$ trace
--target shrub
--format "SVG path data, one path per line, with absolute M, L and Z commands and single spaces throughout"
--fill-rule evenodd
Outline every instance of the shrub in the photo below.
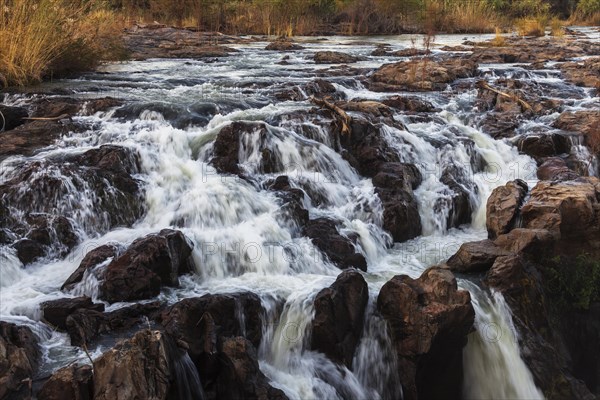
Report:
M 528 17 L 526 18 L 520 18 L 515 21 L 515 25 L 517 32 L 520 36 L 545 36 L 545 25 L 541 18 L 534 18 Z
M 587 310 L 592 303 L 600 301 L 600 261 L 588 255 L 584 254 L 573 259 L 563 256 L 556 257 L 546 263 L 549 278 L 548 287 L 550 292 L 559 305 L 565 307 L 573 307 L 579 309 Z

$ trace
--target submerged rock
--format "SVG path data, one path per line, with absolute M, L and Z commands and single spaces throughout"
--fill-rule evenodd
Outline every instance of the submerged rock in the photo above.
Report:
M 340 234 L 337 229 L 334 221 L 326 218 L 317 218 L 306 223 L 303 233 L 311 239 L 314 245 L 322 251 L 326 255 L 329 260 L 342 269 L 354 267 L 366 271 L 367 269 L 367 263 L 365 258 L 362 254 L 358 253 L 352 240 Z
M 474 312 L 469 293 L 458 289 L 456 280 L 450 271 L 435 266 L 424 272 L 417 280 L 404 275 L 395 276 L 383 286 L 377 299 L 377 308 L 388 324 L 393 344 L 398 358 L 399 372 L 404 391 L 404 399 L 460 398 L 462 385 L 462 351 L 467 342 L 467 335 L 473 330 Z
M 362 333 L 365 311 L 368 300 L 368 285 L 360 273 L 356 271 L 349 270 L 341 273 L 331 286 L 320 291 L 315 298 L 314 303 L 315 315 L 312 323 L 311 348 L 327 355 L 331 360 L 346 365 L 350 370 L 352 367 L 352 361 Z
M 28 112 L 25 108 L 21 107 L 17 107 L 7 106 L 0 103 L 0 132 L 7 131 L 11 130 L 25 123 L 24 118 L 28 117 Z

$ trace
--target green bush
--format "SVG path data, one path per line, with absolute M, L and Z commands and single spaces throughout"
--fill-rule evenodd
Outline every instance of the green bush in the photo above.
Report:
M 553 298 L 562 306 L 573 307 L 577 309 L 587 310 L 592 303 L 600 301 L 600 260 L 596 259 L 584 254 L 574 259 L 564 257 L 556 257 L 548 261 L 546 264 L 548 275 L 548 288 Z

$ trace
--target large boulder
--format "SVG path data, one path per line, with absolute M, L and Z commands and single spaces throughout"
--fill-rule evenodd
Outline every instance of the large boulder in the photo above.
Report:
M 79 366 L 71 365 L 60 369 L 52 374 L 52 375 L 43 385 L 37 394 L 37 400 L 92 400 L 94 395 L 93 378 L 93 368 L 89 365 L 83 365 Z
M 284 400 L 288 399 L 284 392 L 270 385 L 268 379 L 262 372 L 259 367 L 256 350 L 250 341 L 242 337 L 225 338 L 220 347 L 220 375 L 218 379 L 218 383 L 217 398 L 230 399 Z
M 314 303 L 315 314 L 312 323 L 311 348 L 326 354 L 331 360 L 347 366 L 351 370 L 354 353 L 362 333 L 365 309 L 368 302 L 368 285 L 360 273 L 352 270 L 348 270 L 341 273 L 331 286 L 320 291 L 315 298 Z
M 194 271 L 194 264 L 191 256 L 193 245 L 180 231 L 165 229 L 156 234 L 152 234 L 136 240 L 121 254 L 117 255 L 117 251 L 113 246 L 107 245 L 99 247 L 86 255 L 78 269 L 71 275 L 63 285 L 65 289 L 73 288 L 84 276 L 85 271 L 96 275 L 100 282 L 99 290 L 101 298 L 109 302 L 130 301 L 150 298 L 159 294 L 162 286 L 178 287 L 179 283 L 179 276 Z M 95 268 L 110 258 L 114 258 L 104 268 Z
M 83 296 L 82 297 L 70 298 L 66 298 L 44 302 L 40 305 L 44 320 L 54 326 L 63 330 L 67 328 L 66 323 L 67 317 L 79 309 L 93 310 L 100 312 L 104 312 L 104 304 L 100 303 L 95 304 L 89 297 Z
M 94 393 L 93 398 L 97 400 L 122 399 L 138 399 L 203 398 L 197 371 L 183 360 L 187 357 L 185 350 L 179 348 L 169 336 L 158 331 L 143 330 L 139 332 L 129 340 L 123 341 L 95 360 L 93 381 Z
M 187 347 L 190 356 L 199 371 L 203 386 L 208 398 L 275 399 L 287 399 L 281 390 L 273 388 L 258 367 L 256 348 L 261 344 L 263 323 L 266 317 L 260 299 L 253 293 L 246 292 L 228 295 L 220 294 L 184 299 L 163 312 L 159 319 L 165 330 Z
M 169 230 L 165 229 L 154 235 L 150 235 L 134 241 L 126 251 L 106 267 L 104 279 L 100 287 L 101 297 L 111 302 L 137 300 L 157 296 L 161 286 L 177 287 L 179 283 L 179 276 L 193 271 L 193 260 L 191 259 L 192 245 L 180 231 Z
M 488 199 L 486 209 L 486 222 L 489 238 L 494 239 L 501 234 L 508 233 L 514 227 L 519 214 L 520 208 L 528 191 L 528 187 L 525 181 L 519 180 L 515 180 L 495 189 Z
M 40 361 L 41 353 L 38 343 L 38 339 L 28 327 L 16 325 L 8 322 L 0 321 L 0 399 L 31 399 L 31 392 L 32 380 L 36 372 Z
M 571 141 L 569 137 L 561 134 L 556 133 L 554 134 L 528 135 L 521 138 L 518 142 L 519 151 L 530 156 L 536 160 L 540 160 L 544 158 L 564 154 L 569 154 L 571 150 Z
M 497 258 L 504 255 L 509 255 L 510 252 L 498 246 L 492 240 L 484 240 L 477 242 L 468 242 L 461 245 L 457 253 L 450 257 L 447 263 L 452 271 L 461 272 L 471 272 L 484 271 L 489 269 Z
M 213 157 L 210 164 L 219 172 L 240 175 L 243 171 L 240 165 L 241 160 L 239 159 L 241 151 L 246 146 L 245 143 L 253 143 L 253 136 L 258 135 L 258 145 L 261 150 L 261 159 L 255 167 L 261 172 L 266 173 L 272 173 L 281 169 L 274 159 L 274 155 L 268 146 L 269 137 L 269 133 L 265 124 L 261 122 L 250 122 L 236 121 L 221 129 L 215 140 L 213 147 Z
M 569 168 L 565 160 L 559 157 L 550 157 L 545 159 L 542 164 L 538 168 L 536 174 L 538 179 L 542 180 L 557 181 L 565 181 L 578 179 L 580 175 L 576 172 Z
M 159 317 L 159 321 L 172 336 L 188 344 L 190 357 L 198 365 L 201 372 L 207 370 L 200 367 L 204 361 L 214 356 L 210 344 L 219 337 L 231 337 L 244 336 L 257 348 L 262 338 L 262 322 L 265 317 L 265 311 L 258 296 L 249 292 L 243 292 L 234 294 L 225 294 L 205 295 L 201 297 L 184 299 L 165 310 Z
M 591 176 L 576 181 L 558 182 L 541 181 L 531 190 L 530 197 L 521 210 L 524 228 L 535 229 L 545 229 L 553 233 L 558 234 L 564 239 L 571 238 L 587 239 L 589 243 L 581 243 L 582 247 L 588 247 L 597 251 L 600 247 L 600 229 L 598 223 L 600 216 L 600 180 Z
M 370 78 L 370 89 L 376 91 L 421 91 L 444 90 L 448 84 L 459 78 L 465 78 L 474 76 L 478 66 L 475 62 L 461 58 L 455 58 L 442 60 L 426 59 L 406 61 L 392 64 L 387 64 L 379 68 Z
M 132 176 L 140 172 L 138 155 L 134 151 L 120 146 L 105 145 L 79 154 L 70 154 L 54 158 L 30 162 L 17 169 L 7 181 L 0 185 L 0 197 L 5 204 L 7 217 L 0 220 L 0 227 L 10 230 L 20 239 L 26 239 L 24 247 L 37 250 L 29 255 L 27 251 L 21 251 L 24 262 L 31 262 L 38 256 L 63 256 L 78 243 L 79 237 L 75 232 L 79 230 L 96 233 L 106 231 L 119 226 L 129 226 L 142 216 L 144 209 L 143 194 L 140 181 Z M 82 202 L 86 203 L 85 212 L 81 212 Z M 17 249 L 24 244 L 17 244 Z
M 125 307 L 106 313 L 96 310 L 87 308 L 80 308 L 69 314 L 65 321 L 66 331 L 70 338 L 72 346 L 78 346 L 82 347 L 91 344 L 100 336 L 106 334 L 114 335 L 123 332 L 129 331 L 136 327 L 146 326 L 149 321 L 156 319 L 164 307 L 159 301 L 147 303 L 140 303 Z
M 467 336 L 473 329 L 474 313 L 469 293 L 458 289 L 456 280 L 450 271 L 436 266 L 425 271 L 419 279 L 413 279 L 405 275 L 395 276 L 382 287 L 377 300 L 377 309 L 387 322 L 394 347 L 398 358 L 399 372 L 404 391 L 404 399 L 460 398 L 462 385 L 462 351 L 467 342 Z
M 355 245 L 350 238 L 342 235 L 338 232 L 335 222 L 327 218 L 318 218 L 307 222 L 304 228 L 303 233 L 311 239 L 314 245 L 326 255 L 329 260 L 342 269 L 354 267 L 366 271 L 367 267 L 367 263 L 365 257 L 356 251 Z

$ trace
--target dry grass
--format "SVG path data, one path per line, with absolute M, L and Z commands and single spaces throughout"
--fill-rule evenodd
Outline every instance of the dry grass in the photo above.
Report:
M 550 23 L 550 27 L 551 35 L 557 37 L 563 37 L 565 34 L 564 22 L 559 19 L 555 17 L 551 19 Z
M 0 73 L 6 86 L 22 86 L 37 82 L 49 75 L 56 73 L 64 73 L 94 67 L 101 59 L 113 57 L 117 54 L 119 33 L 114 31 L 120 29 L 117 18 L 111 12 L 93 9 L 75 3 L 61 0 L 0 0 L 0 44 Z
M 502 30 L 496 26 L 495 31 L 495 38 L 491 41 L 491 45 L 495 47 L 503 47 L 506 45 L 506 41 L 504 37 L 502 35 Z
M 545 35 L 545 24 L 542 18 L 532 17 L 527 17 L 515 20 L 515 25 L 517 32 L 520 36 L 531 36 L 540 37 Z
M 493 32 L 498 24 L 498 17 L 488 5 L 482 1 L 472 1 L 442 2 L 435 1 L 427 5 L 425 24 L 433 26 L 437 32 L 460 33 L 489 33 Z

